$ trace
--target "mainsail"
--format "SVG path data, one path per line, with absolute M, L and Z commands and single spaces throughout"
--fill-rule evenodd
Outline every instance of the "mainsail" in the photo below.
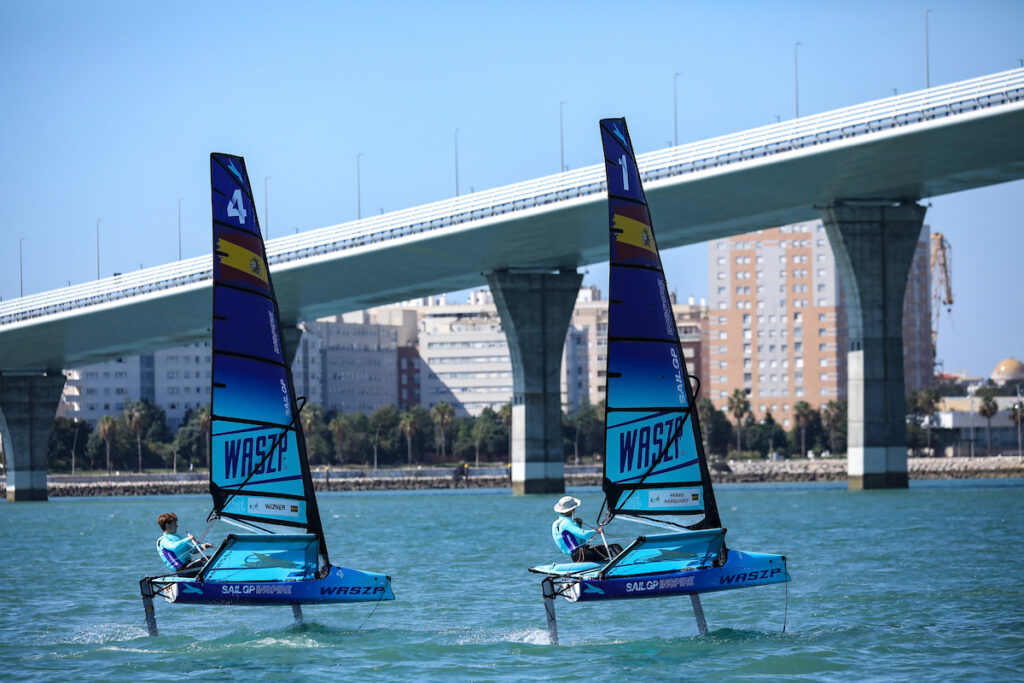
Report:
M 677 528 L 700 529 L 721 527 L 699 430 L 697 413 L 659 254 L 625 119 L 617 118 L 600 121 L 609 199 L 610 251 L 609 314 L 607 365 L 606 442 L 603 485 L 610 518 L 616 516 Z
M 318 538 L 320 556 L 325 564 L 328 558 L 302 434 L 291 372 L 286 362 L 279 315 L 244 160 L 238 156 L 211 154 L 213 233 L 213 338 L 211 424 L 211 475 L 210 488 L 214 503 L 213 515 L 252 531 L 268 533 L 312 533 Z

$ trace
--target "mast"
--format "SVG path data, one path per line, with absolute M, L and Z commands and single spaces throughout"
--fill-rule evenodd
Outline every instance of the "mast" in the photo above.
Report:
M 605 425 L 606 434 L 603 485 L 609 517 L 620 516 L 657 525 L 690 529 L 717 528 L 721 525 L 699 429 L 695 398 L 686 366 L 649 211 L 624 118 L 600 121 L 608 191 L 610 256 L 609 267 L 609 315 Z
M 211 456 L 210 489 L 214 504 L 213 515 L 257 533 L 311 533 L 318 536 L 321 560 L 326 566 L 328 557 L 302 431 L 292 375 L 288 365 L 277 304 L 244 158 L 225 154 L 211 154 L 211 195 L 213 218 L 213 330 L 210 447 Z

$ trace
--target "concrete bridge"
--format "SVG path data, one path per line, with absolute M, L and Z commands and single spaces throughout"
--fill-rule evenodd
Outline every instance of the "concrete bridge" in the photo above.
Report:
M 639 162 L 661 247 L 668 248 L 819 217 L 824 220 L 839 268 L 849 313 L 849 480 L 851 487 L 901 487 L 907 484 L 903 405 L 901 309 L 908 270 L 925 211 L 919 199 L 1024 178 L 1024 69 L 1017 69 L 642 155 Z M 435 293 L 490 284 L 508 337 L 514 370 L 513 483 L 515 492 L 555 492 L 564 487 L 559 421 L 558 359 L 580 278 L 577 267 L 608 260 L 603 167 L 594 166 L 270 241 L 268 253 L 284 324 Z M 45 499 L 47 437 L 64 380 L 61 369 L 200 340 L 208 336 L 211 257 L 206 256 L 0 303 L 0 420 L 8 461 L 8 500 Z

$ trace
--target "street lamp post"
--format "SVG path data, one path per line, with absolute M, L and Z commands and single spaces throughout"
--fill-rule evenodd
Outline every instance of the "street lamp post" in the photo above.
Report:
M 928 15 L 932 10 L 927 8 L 924 15 L 925 33 L 925 51 L 926 73 L 926 88 L 930 88 L 930 67 L 929 44 L 929 28 Z
M 268 184 L 269 176 L 265 176 L 264 181 L 264 220 L 265 238 L 269 240 L 269 223 L 268 200 Z
M 100 279 L 100 263 L 99 240 L 99 228 L 100 220 L 99 217 L 96 221 L 96 232 L 95 230 L 96 238 L 96 280 Z
M 559 124 L 560 146 L 560 173 L 565 171 L 564 154 L 564 137 L 563 116 L 563 112 L 565 101 L 560 101 L 559 106 Z
M 459 130 L 456 126 L 454 130 L 454 169 L 455 191 L 455 196 L 458 197 L 459 193 L 458 166 L 458 134 Z
M 363 154 L 363 153 L 357 153 L 356 161 L 357 169 L 357 220 L 361 218 L 361 176 L 360 159 Z
M 180 198 L 178 200 L 178 260 L 180 261 L 182 257 L 182 250 L 181 227 L 181 203 L 184 199 Z
M 23 238 L 19 238 L 19 297 L 23 297 L 23 271 L 22 248 L 22 244 L 26 239 L 22 237 Z
M 673 127 L 674 131 L 673 142 L 673 146 L 678 146 L 677 108 L 677 77 L 681 74 L 677 72 L 673 74 Z
M 794 45 L 794 86 L 795 108 L 795 118 L 799 118 L 799 94 L 798 71 L 798 47 L 803 44 L 797 41 Z

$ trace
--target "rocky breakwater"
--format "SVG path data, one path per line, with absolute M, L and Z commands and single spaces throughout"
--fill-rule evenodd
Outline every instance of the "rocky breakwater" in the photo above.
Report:
M 728 483 L 773 482 L 802 482 L 845 481 L 847 477 L 847 462 L 845 458 L 831 459 L 770 461 L 766 460 L 740 460 L 716 461 L 711 464 L 712 479 L 716 482 Z M 1024 478 L 1024 459 L 1015 455 L 972 458 L 908 458 L 908 474 L 910 479 Z

